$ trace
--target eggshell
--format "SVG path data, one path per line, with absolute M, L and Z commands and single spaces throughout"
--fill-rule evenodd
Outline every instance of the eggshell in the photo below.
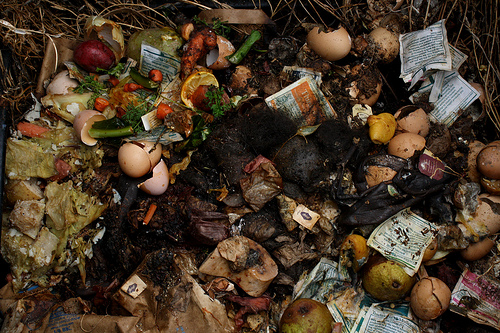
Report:
M 405 132 L 414 133 L 425 137 L 428 135 L 430 127 L 430 123 L 428 115 L 422 108 L 417 108 L 413 106 L 410 106 L 399 109 L 394 115 L 397 121 L 398 126 L 397 130 L 401 132 Z M 403 115 L 410 110 L 407 109 L 414 109 L 414 111 L 410 111 L 410 113 L 405 116 Z
M 368 36 L 368 41 L 370 50 L 369 52 L 373 54 L 376 59 L 383 63 L 390 63 L 398 56 L 399 52 L 399 36 L 396 34 L 383 27 L 379 27 L 370 32 Z
M 161 161 L 153 168 L 153 173 L 152 177 L 147 180 L 139 185 L 139 188 L 145 192 L 151 195 L 160 195 L 164 193 L 167 189 L 169 184 L 169 173 L 168 168 L 166 164 L 163 160 L 159 160 Z
M 75 130 L 77 137 L 85 144 L 89 146 L 93 146 L 97 144 L 97 139 L 91 137 L 88 133 L 89 130 L 92 126 L 94 122 L 99 121 L 105 120 L 106 118 L 101 112 L 94 110 L 83 110 L 76 115 L 73 123 L 73 127 Z
M 473 215 L 474 222 L 479 225 L 484 225 L 486 234 L 492 235 L 500 231 L 500 196 L 496 196 L 488 194 L 483 193 L 478 196 L 478 205 Z
M 46 89 L 46 94 L 49 95 L 67 94 L 71 89 L 78 87 L 79 84 L 77 80 L 73 79 L 69 76 L 69 70 L 63 70 L 55 76 L 49 84 Z
M 495 244 L 495 241 L 487 237 L 483 240 L 475 243 L 470 244 L 465 250 L 460 251 L 461 256 L 466 260 L 470 261 L 474 261 L 480 259 L 488 254 L 491 250 Z
M 207 55 L 206 59 L 207 67 L 214 70 L 219 70 L 227 68 L 231 65 L 230 61 L 226 59 L 226 56 L 233 54 L 236 50 L 232 43 L 227 39 L 223 37 L 218 35 L 217 38 L 217 47 L 211 50 Z
M 413 312 L 417 317 L 423 320 L 431 320 L 436 318 L 443 314 L 448 309 L 451 298 L 451 292 L 448 286 L 444 282 L 437 278 L 433 277 L 425 277 L 416 283 L 412 290 L 410 300 L 410 305 Z
M 381 93 L 382 89 L 382 80 L 377 69 L 374 67 L 369 67 L 359 64 L 351 67 L 351 75 L 356 76 L 361 73 L 360 77 L 351 82 L 347 89 L 351 97 L 355 99 L 356 103 L 372 106 L 376 103 Z
M 416 151 L 424 150 L 426 141 L 423 137 L 417 134 L 411 133 L 402 133 L 395 136 L 389 141 L 388 148 L 388 153 L 406 159 L 412 157 Z
M 500 179 L 500 141 L 495 141 L 486 145 L 479 153 L 477 157 L 477 167 L 479 172 L 486 177 L 494 179 Z
M 391 180 L 397 173 L 396 171 L 388 167 L 379 166 L 375 165 L 370 165 L 365 173 L 365 177 L 368 187 L 372 187 L 377 185 L 382 182 Z
M 337 30 L 329 29 L 326 31 L 320 31 L 319 27 L 315 27 L 307 34 L 307 43 L 310 49 L 312 50 L 324 59 L 330 61 L 336 61 L 345 57 L 351 51 L 351 37 L 345 28 L 341 27 Z
M 469 150 L 467 160 L 468 166 L 467 170 L 467 174 L 470 180 L 474 182 L 479 183 L 481 176 L 477 168 L 477 157 L 479 153 L 486 145 L 479 141 L 475 140 L 471 142 L 470 142 L 468 146 Z
M 137 178 L 145 175 L 152 170 L 153 166 L 157 164 L 161 158 L 161 144 L 156 145 L 150 142 L 127 142 L 121 146 L 118 152 L 118 160 L 120 167 L 124 173 L 131 177 Z

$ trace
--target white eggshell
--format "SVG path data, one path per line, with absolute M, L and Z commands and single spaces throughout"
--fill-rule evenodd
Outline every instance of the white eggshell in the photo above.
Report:
M 166 164 L 163 160 L 159 160 L 161 161 L 153 168 L 153 173 L 152 177 L 147 180 L 139 185 L 139 188 L 145 192 L 151 195 L 160 195 L 164 193 L 167 189 L 169 184 L 169 173 L 168 168 Z
M 79 85 L 77 80 L 73 79 L 69 76 L 69 70 L 63 70 L 54 77 L 46 89 L 46 95 L 59 95 L 66 94 L 71 90 L 69 89 L 75 88 Z
M 219 70 L 227 68 L 231 65 L 230 61 L 226 59 L 226 56 L 233 54 L 236 50 L 232 43 L 227 39 L 223 37 L 218 35 L 217 38 L 217 47 L 210 51 L 207 55 L 206 62 L 208 68 L 215 70 Z

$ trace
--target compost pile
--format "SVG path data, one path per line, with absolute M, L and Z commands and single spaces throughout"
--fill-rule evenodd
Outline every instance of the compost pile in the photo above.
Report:
M 385 332 L 492 332 L 500 328 L 499 308 L 500 154 L 498 7 L 485 1 L 399 1 L 377 0 L 332 2 L 316 0 L 253 4 L 209 1 L 131 3 L 74 1 L 57 4 L 46 1 L 6 2 L 1 15 L 2 118 L 5 162 L 3 180 L 1 253 L 5 265 L 0 300 L 2 331 L 28 331 L 259 332 L 360 332 L 381 330 Z

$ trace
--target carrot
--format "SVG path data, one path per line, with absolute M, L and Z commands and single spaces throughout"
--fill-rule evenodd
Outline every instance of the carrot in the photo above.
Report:
M 23 136 L 34 137 L 43 137 L 43 135 L 42 134 L 48 131 L 49 131 L 49 129 L 45 127 L 34 124 L 27 122 L 19 122 L 17 125 L 17 130 L 20 131 Z
M 202 58 L 206 54 L 217 46 L 217 35 L 210 28 L 206 27 L 201 30 L 191 33 L 186 50 L 183 54 L 181 61 L 181 70 L 180 77 L 182 80 L 191 74 L 198 60 Z
M 163 75 L 161 71 L 157 69 L 153 69 L 149 71 L 148 75 L 150 80 L 155 81 L 153 82 L 159 83 L 163 81 Z
M 113 86 L 117 86 L 119 83 L 120 82 L 116 77 L 112 76 L 108 79 L 108 83 L 109 81 Z
M 158 106 L 156 114 L 156 117 L 161 120 L 163 120 L 166 116 L 168 114 L 173 112 L 172 108 L 167 104 L 163 103 L 160 103 Z
M 152 203 L 149 208 L 147 212 L 143 221 L 144 226 L 145 225 L 148 225 L 152 218 L 157 208 L 157 205 L 153 203 Z
M 132 92 L 138 89 L 140 89 L 145 88 L 142 85 L 134 83 L 127 83 L 126 85 L 125 83 L 123 90 L 126 92 Z
M 94 105 L 95 110 L 102 112 L 104 111 L 106 107 L 108 107 L 110 104 L 110 102 L 104 98 L 100 97 L 96 98 Z

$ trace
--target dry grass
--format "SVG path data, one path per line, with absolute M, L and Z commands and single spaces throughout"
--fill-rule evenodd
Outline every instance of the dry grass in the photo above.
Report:
M 54 36 L 62 35 L 68 38 L 82 38 L 82 27 L 88 15 L 102 15 L 122 25 L 126 36 L 137 29 L 174 24 L 167 15 L 166 7 L 154 9 L 149 2 L 117 0 L 87 1 L 68 1 L 29 0 L 21 2 L 17 0 L 7 0 L 2 2 L 2 11 L 0 15 L 1 51 L 0 61 L 2 96 L 1 104 L 12 110 L 12 118 L 20 116 L 31 103 L 30 94 L 35 91 L 37 74 L 41 64 L 46 46 Z M 500 130 L 500 103 L 499 99 L 500 79 L 499 1 L 450 0 L 440 1 L 437 8 L 430 7 L 432 1 L 424 2 L 428 6 L 416 9 L 417 0 L 404 0 L 403 6 L 397 11 L 405 14 L 406 30 L 417 30 L 445 17 L 453 27 L 450 42 L 469 56 L 468 64 L 474 80 L 484 85 L 487 92 L 485 106 L 486 112 L 495 126 L 498 134 Z M 317 22 L 331 25 L 335 22 L 341 22 L 354 34 L 362 33 L 370 29 L 370 23 L 379 20 L 371 9 L 390 0 L 373 0 L 362 1 L 346 0 L 253 0 L 254 6 L 264 8 L 275 21 L 279 22 L 278 33 L 290 34 L 304 22 Z M 176 2 L 201 8 L 208 8 L 195 0 L 186 1 Z M 229 7 L 222 1 L 211 0 L 212 7 Z M 7 63 L 5 59 L 13 61 Z

